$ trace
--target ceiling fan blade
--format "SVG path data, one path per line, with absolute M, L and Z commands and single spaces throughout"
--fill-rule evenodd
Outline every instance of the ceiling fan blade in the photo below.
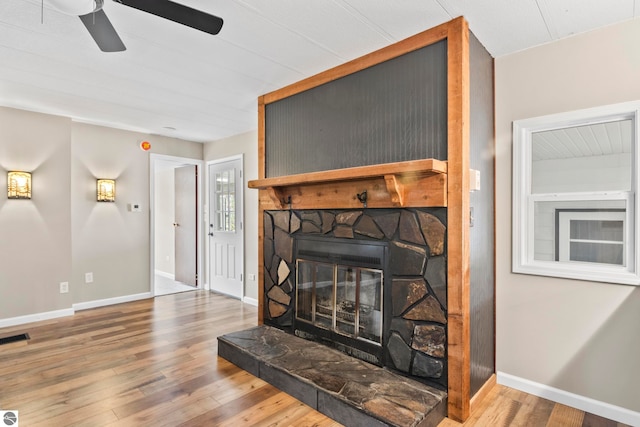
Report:
M 169 0 L 113 0 L 119 3 L 172 21 L 213 35 L 218 34 L 222 27 L 223 23 L 223 19 L 219 17 L 209 14 Z
M 126 50 L 126 48 L 108 18 L 103 9 L 84 15 L 78 16 L 81 20 L 102 52 L 118 52 Z

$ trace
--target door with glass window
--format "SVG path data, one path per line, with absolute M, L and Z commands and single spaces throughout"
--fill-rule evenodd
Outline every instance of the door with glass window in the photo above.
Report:
M 239 298 L 243 298 L 243 242 L 242 203 L 243 199 L 242 188 L 242 158 L 235 158 L 227 160 L 217 161 L 208 165 L 209 194 L 208 234 L 209 238 L 209 279 L 211 290 Z

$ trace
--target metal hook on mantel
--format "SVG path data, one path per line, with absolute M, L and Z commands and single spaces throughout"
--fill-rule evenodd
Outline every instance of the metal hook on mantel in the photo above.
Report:
M 368 197 L 367 194 L 367 190 L 365 190 L 361 193 L 357 193 L 357 197 L 360 202 L 363 203 L 363 207 L 366 208 L 367 208 L 367 201 Z
M 289 210 L 291 210 L 292 206 L 292 199 L 291 195 L 288 195 L 286 198 L 281 200 L 282 205 L 288 204 L 287 205 L 289 206 Z

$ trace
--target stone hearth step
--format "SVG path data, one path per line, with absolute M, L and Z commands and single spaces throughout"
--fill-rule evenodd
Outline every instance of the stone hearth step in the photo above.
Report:
M 446 415 L 446 392 L 437 389 L 371 364 L 359 360 L 321 344 L 303 339 L 266 325 L 228 334 L 218 338 L 218 355 L 269 383 L 331 418 L 349 427 L 399 426 L 426 427 L 437 426 Z

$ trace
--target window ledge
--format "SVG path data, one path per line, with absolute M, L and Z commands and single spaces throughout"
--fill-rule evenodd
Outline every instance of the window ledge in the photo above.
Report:
M 614 284 L 640 286 L 640 276 L 622 267 L 602 265 L 596 265 L 592 263 L 565 263 L 542 261 L 534 261 L 525 265 L 519 265 L 514 262 L 512 272 L 518 274 L 524 274 L 587 281 L 593 281 Z

